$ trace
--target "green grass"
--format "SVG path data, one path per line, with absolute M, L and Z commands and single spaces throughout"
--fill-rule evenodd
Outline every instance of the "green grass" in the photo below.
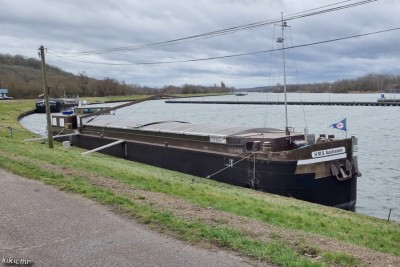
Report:
M 83 174 L 101 175 L 118 181 L 129 187 L 167 194 L 197 205 L 238 215 L 282 228 L 288 231 L 297 230 L 348 242 L 382 252 L 400 256 L 400 224 L 349 212 L 335 209 L 228 185 L 150 166 L 97 154 L 82 157 L 80 149 L 73 147 L 66 149 L 56 142 L 54 149 L 49 149 L 44 145 L 37 142 L 28 143 L 22 140 L 33 136 L 16 121 L 16 117 L 21 113 L 32 108 L 35 101 L 13 101 L 6 103 L 0 103 L 0 167 L 21 175 L 39 180 L 65 190 L 84 195 L 104 204 L 111 205 L 160 230 L 172 233 L 182 239 L 195 243 L 207 243 L 239 252 L 250 257 L 264 260 L 285 266 L 323 266 L 327 265 L 344 266 L 356 266 L 358 262 L 353 255 L 320 251 L 317 243 L 311 247 L 300 243 L 295 249 L 281 239 L 278 234 L 271 233 L 272 241 L 264 243 L 236 229 L 209 225 L 205 222 L 176 217 L 172 214 L 144 204 L 139 204 L 122 195 L 118 195 L 109 189 L 92 185 Z M 44 164 L 51 164 L 61 168 L 78 170 L 83 176 L 73 174 L 63 175 L 45 168 Z M 315 262 L 303 256 L 304 253 L 322 255 L 322 262 Z M 8 127 L 12 127 L 18 130 L 11 140 Z
M 399 233 L 398 225 L 393 223 L 386 223 L 382 220 L 352 213 L 313 205 L 301 202 L 293 204 L 297 201 L 238 188 L 177 173 L 136 163 L 127 163 L 126 161 L 101 155 L 97 155 L 93 157 L 82 157 L 79 152 L 71 150 L 64 150 L 60 147 L 56 147 L 50 157 L 48 153 L 43 153 L 43 144 L 30 144 L 22 142 L 17 151 L 15 143 L 6 145 L 2 149 L 9 148 L 8 153 L 16 155 L 24 154 L 30 158 L 74 169 L 89 170 L 100 175 L 104 175 L 135 187 L 156 192 L 160 192 L 176 196 L 205 207 L 210 207 L 257 219 L 267 223 L 291 229 L 299 229 L 343 240 L 347 240 L 379 251 L 391 253 L 398 255 Z M 25 149 L 29 146 L 38 146 L 38 149 Z
M 74 169 L 89 170 L 93 173 L 106 176 L 137 188 L 172 195 L 201 206 L 229 212 L 239 215 L 256 219 L 266 223 L 290 229 L 300 230 L 346 241 L 382 252 L 400 255 L 400 232 L 399 225 L 395 223 L 388 223 L 382 220 L 362 215 L 303 202 L 227 185 L 183 174 L 141 164 L 113 158 L 98 154 L 83 158 L 78 151 L 70 150 L 66 151 L 61 148 L 52 151 L 53 156 L 43 153 L 43 149 L 25 149 L 34 144 L 22 144 L 18 152 L 15 146 L 8 153 L 15 152 L 17 156 L 23 154 L 31 158 Z
M 336 266 L 351 267 L 359 266 L 360 263 L 358 259 L 353 256 L 343 253 L 337 253 L 327 252 L 323 254 L 323 257 L 324 261 L 330 264 L 332 264 Z
M 286 245 L 280 242 L 264 243 L 250 239 L 240 232 L 226 227 L 214 227 L 198 221 L 180 219 L 167 212 L 157 210 L 148 205 L 138 205 L 131 200 L 123 196 L 115 195 L 111 190 L 98 187 L 91 184 L 81 177 L 67 177 L 44 170 L 33 161 L 20 161 L 0 156 L 0 167 L 10 170 L 17 174 L 39 180 L 45 183 L 56 186 L 63 190 L 81 194 L 85 196 L 98 201 L 103 204 L 113 205 L 120 210 L 130 214 L 142 223 L 151 224 L 173 232 L 182 239 L 193 243 L 202 242 L 208 242 L 211 244 L 241 252 L 245 255 L 285 266 L 323 266 L 320 264 L 311 262 L 309 259 L 300 255 Z

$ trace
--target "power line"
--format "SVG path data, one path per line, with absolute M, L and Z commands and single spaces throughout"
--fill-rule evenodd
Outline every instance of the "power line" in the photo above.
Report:
M 276 48 L 278 49 L 273 49 L 243 53 L 233 54 L 222 56 L 211 57 L 194 59 L 181 60 L 171 61 L 147 62 L 131 63 L 114 63 L 96 62 L 77 60 L 57 55 L 52 55 L 60 58 L 76 62 L 83 63 L 102 65 L 122 65 L 120 66 L 129 65 L 157 65 L 179 63 L 183 63 L 203 61 L 221 59 L 237 57 L 257 54 L 266 53 L 277 51 L 281 51 L 283 48 Z M 291 49 L 304 47 L 316 45 L 333 42 L 349 39 L 361 37 L 383 33 L 393 31 L 400 30 L 400 27 L 395 28 L 366 33 L 343 37 L 322 41 L 286 47 L 283 49 Z
M 101 50 L 97 50 L 78 52 L 48 52 L 51 54 L 70 56 L 79 56 L 111 53 L 118 52 L 126 52 L 149 48 L 154 48 L 178 44 L 185 42 L 217 37 L 220 36 L 235 33 L 239 31 L 247 30 L 252 28 L 270 25 L 281 22 L 282 18 L 276 18 L 278 19 L 267 20 L 248 24 L 205 33 L 165 41 L 133 46 L 120 47 Z M 345 9 L 378 1 L 379 0 L 365 0 L 345 5 L 335 6 L 352 0 L 347 0 L 328 5 L 323 6 L 292 14 L 284 18 L 285 21 L 288 21 L 302 18 L 326 13 Z M 323 9 L 328 7 L 328 9 Z

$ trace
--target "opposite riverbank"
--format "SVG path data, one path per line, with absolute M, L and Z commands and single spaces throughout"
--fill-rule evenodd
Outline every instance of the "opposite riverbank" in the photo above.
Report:
M 20 175 L 41 181 L 63 190 L 79 194 L 95 200 L 129 216 L 159 231 L 196 245 L 200 246 L 233 251 L 258 262 L 264 262 L 288 266 L 400 266 L 400 224 L 375 218 L 246 189 L 239 188 L 192 176 L 97 154 L 90 156 L 81 156 L 82 150 L 74 147 L 66 149 L 56 142 L 54 149 L 49 149 L 42 143 L 28 143 L 22 140 L 35 136 L 23 128 L 17 121 L 18 115 L 32 108 L 34 101 L 9 101 L 0 104 L 0 167 Z M 15 129 L 12 137 L 8 127 Z

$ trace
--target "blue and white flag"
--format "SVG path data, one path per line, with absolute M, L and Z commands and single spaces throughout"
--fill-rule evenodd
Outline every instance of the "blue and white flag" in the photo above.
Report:
M 346 118 L 345 118 L 339 122 L 331 124 L 330 127 L 345 131 L 347 131 L 346 120 Z

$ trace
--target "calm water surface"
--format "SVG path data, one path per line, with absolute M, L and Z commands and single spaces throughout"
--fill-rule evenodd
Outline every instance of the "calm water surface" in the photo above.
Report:
M 302 133 L 307 126 L 309 133 L 321 134 L 319 133 L 334 134 L 338 137 L 346 137 L 345 132 L 329 128 L 329 125 L 347 117 L 348 137 L 355 135 L 359 141 L 359 168 L 363 175 L 358 180 L 358 197 L 356 209 L 357 212 L 381 218 L 387 218 L 390 209 L 392 209 L 391 219 L 400 221 L 400 138 L 399 134 L 400 124 L 400 107 L 348 106 L 288 106 L 289 126 Z M 177 120 L 195 123 L 242 126 L 284 128 L 285 124 L 284 106 L 238 105 L 168 104 L 161 100 L 159 101 L 149 101 L 118 110 L 115 115 L 129 116 L 139 123 L 168 120 Z M 288 101 L 376 101 L 380 94 L 294 94 L 288 94 Z M 220 100 L 233 101 L 237 100 L 250 101 L 283 101 L 283 94 L 250 93 L 250 95 L 238 97 L 233 95 L 213 97 L 195 98 L 197 100 Z M 41 114 L 34 114 L 21 120 L 25 126 L 35 132 L 40 134 L 45 132 L 45 116 Z

